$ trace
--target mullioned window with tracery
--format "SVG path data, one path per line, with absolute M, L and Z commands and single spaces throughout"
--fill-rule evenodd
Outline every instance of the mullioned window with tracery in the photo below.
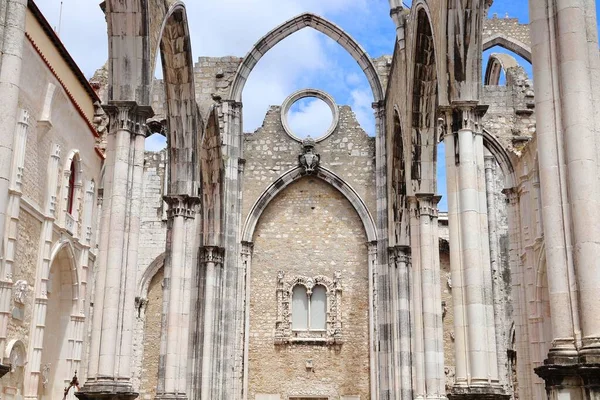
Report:
M 275 331 L 275 343 L 280 344 L 299 342 L 311 342 L 317 344 L 339 344 L 343 343 L 342 324 L 341 301 L 342 290 L 341 276 L 339 272 L 334 273 L 333 279 L 320 275 L 312 277 L 297 275 L 286 276 L 285 272 L 279 271 L 277 281 L 277 315 Z

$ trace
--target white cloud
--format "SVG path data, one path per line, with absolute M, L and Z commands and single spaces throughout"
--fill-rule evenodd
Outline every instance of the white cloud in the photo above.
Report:
M 341 103 L 350 102 L 355 111 L 360 122 L 367 131 L 373 133 L 374 124 L 370 107 L 371 100 L 364 100 L 365 93 L 370 96 L 370 90 L 360 69 L 350 72 L 348 63 L 339 63 L 339 56 L 345 54 L 338 44 L 312 29 L 305 29 L 284 40 L 264 56 L 251 74 L 244 91 L 244 131 L 252 131 L 261 125 L 268 107 L 281 104 L 287 96 L 297 89 L 316 86 L 329 92 Z M 347 21 L 353 27 L 375 18 L 374 5 L 388 2 L 383 0 L 188 0 L 186 4 L 194 57 L 202 55 L 215 56 L 235 55 L 244 56 L 258 40 L 268 32 L 288 19 L 303 12 L 311 12 L 339 21 Z M 101 0 L 63 0 L 63 10 L 61 38 L 87 77 L 91 77 L 96 69 L 103 65 L 107 57 L 107 43 L 105 18 L 98 4 Z M 38 5 L 53 25 L 58 24 L 59 0 L 36 0 Z M 358 68 L 353 61 L 349 67 Z M 356 93 L 360 94 L 360 101 L 357 100 Z M 384 21 L 390 19 L 383 14 Z
M 288 122 L 291 129 L 296 136 L 303 138 L 310 136 L 313 138 L 318 138 L 324 134 L 330 126 L 333 118 L 330 108 L 326 103 L 319 99 L 313 98 L 308 98 L 303 101 L 299 101 L 293 105 L 288 114 Z

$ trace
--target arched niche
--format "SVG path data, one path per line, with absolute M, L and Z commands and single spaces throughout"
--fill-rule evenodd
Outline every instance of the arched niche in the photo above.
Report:
M 288 36 L 306 27 L 310 27 L 326 35 L 341 45 L 357 62 L 365 74 L 373 92 L 374 102 L 383 101 L 384 91 L 374 65 L 367 53 L 355 40 L 339 27 L 326 19 L 311 13 L 304 13 L 293 18 L 273 29 L 259 40 L 247 54 L 238 69 L 233 80 L 229 98 L 234 101 L 241 102 L 243 89 L 251 72 L 261 58 L 272 48 Z

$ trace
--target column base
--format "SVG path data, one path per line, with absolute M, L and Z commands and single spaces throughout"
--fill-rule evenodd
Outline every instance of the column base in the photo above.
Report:
M 489 386 L 454 386 L 448 395 L 448 399 L 453 400 L 511 400 L 511 395 L 505 393 L 504 389 L 500 386 L 494 385 Z
M 187 395 L 183 394 L 165 393 L 157 393 L 154 399 L 157 400 L 188 400 L 188 399 Z
M 549 398 L 558 398 L 559 395 L 568 396 L 569 399 L 595 399 L 600 398 L 600 363 L 590 364 L 591 363 L 557 364 L 551 364 L 550 360 L 546 360 L 546 365 L 536 368 L 534 372 L 545 381 L 546 388 Z M 582 398 L 582 388 L 584 389 L 585 394 Z M 586 357 L 583 354 L 581 358 Z
M 95 382 L 86 383 L 75 395 L 78 399 L 85 400 L 132 400 L 137 398 L 139 394 L 133 391 L 132 386 L 129 384 L 117 383 L 113 381 L 93 381 Z

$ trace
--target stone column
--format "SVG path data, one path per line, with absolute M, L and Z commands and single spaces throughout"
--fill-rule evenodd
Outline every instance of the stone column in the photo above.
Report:
M 438 225 L 438 210 L 437 205 L 441 197 L 430 194 L 420 193 L 416 195 L 418 203 L 420 244 L 419 242 L 420 265 L 413 265 L 415 274 L 420 273 L 420 279 L 423 322 L 423 342 L 426 395 L 426 399 L 445 399 L 445 384 L 441 295 L 440 278 Z
M 536 98 L 536 115 L 544 117 L 537 122 L 537 136 L 542 204 L 542 214 L 544 222 L 544 236 L 546 255 L 549 296 L 552 321 L 553 346 L 548 358 L 569 360 L 577 356 L 576 343 L 576 335 L 580 337 L 577 313 L 570 288 L 575 285 L 573 274 L 573 261 L 570 253 L 571 243 L 571 230 L 566 189 L 567 184 L 564 168 L 564 151 L 562 143 L 561 111 L 559 99 L 554 96 L 554 90 L 558 90 L 558 82 L 553 71 L 557 68 L 557 57 L 555 43 L 554 21 L 548 13 L 552 11 L 547 0 L 530 0 L 530 9 L 533 63 L 534 67 Z
M 196 240 L 195 218 L 200 199 L 183 195 L 167 195 L 164 200 L 169 204 L 168 217 L 167 246 L 165 264 L 163 315 L 162 321 L 166 321 L 166 326 L 162 326 L 159 377 L 157 394 L 156 399 L 187 399 L 188 336 L 190 323 L 189 315 L 191 302 L 190 294 L 191 274 L 195 266 Z
M 510 380 L 507 367 L 508 363 L 506 348 L 508 350 L 506 312 L 505 305 L 506 297 L 504 294 L 506 290 L 500 261 L 497 216 L 495 180 L 496 176 L 496 162 L 494 156 L 490 154 L 486 150 L 485 159 L 485 177 L 486 199 L 488 221 L 490 257 L 492 280 L 492 300 L 494 320 L 496 328 L 496 335 L 495 339 L 496 343 L 498 364 L 498 373 L 501 385 L 508 389 Z
M 109 106 L 105 107 L 111 116 L 111 125 L 108 137 L 102 228 L 98 258 L 98 278 L 96 282 L 93 322 L 88 373 L 88 379 L 76 396 L 83 399 L 132 399 L 138 396 L 133 391 L 131 380 L 132 334 L 135 322 L 134 305 L 137 264 L 137 254 L 140 218 L 144 152 L 144 143 L 146 132 L 145 121 L 153 115 L 150 107 L 139 106 L 134 102 L 114 102 Z
M 385 103 L 381 101 L 372 104 L 374 112 L 376 127 L 376 136 L 375 140 L 376 152 L 375 160 L 377 213 L 375 220 L 377 228 L 377 265 L 376 269 L 377 277 L 377 304 L 378 348 L 378 361 L 380 368 L 379 380 L 377 390 L 377 395 L 383 398 L 389 398 L 393 383 L 393 376 L 391 352 L 392 341 L 390 325 L 390 284 L 388 272 L 389 268 L 388 240 L 387 177 L 387 159 L 385 125 Z M 373 392 L 371 396 L 377 396 Z
M 396 274 L 396 278 L 393 284 L 397 288 L 396 299 L 397 307 L 395 312 L 397 314 L 396 321 L 398 333 L 397 360 L 397 394 L 396 398 L 400 400 L 412 400 L 412 374 L 411 351 L 410 286 L 410 246 L 396 246 L 394 249 L 394 256 Z
M 249 386 L 248 377 L 249 347 L 250 311 L 249 313 L 250 297 L 251 272 L 253 247 L 254 246 L 252 242 L 244 241 L 242 243 L 241 260 L 245 273 L 245 295 L 244 308 L 245 306 L 244 315 L 244 342 L 243 349 L 244 347 L 243 364 L 243 386 L 242 399 L 247 400 L 248 398 L 248 390 Z
M 587 0 L 531 0 L 530 7 L 533 63 L 535 72 L 536 104 L 540 173 L 548 283 L 552 319 L 553 341 L 545 365 L 536 369 L 536 373 L 545 379 L 549 398 L 576 398 L 581 390 L 569 387 L 585 384 L 583 376 L 593 369 L 600 375 L 600 307 L 598 297 L 600 290 L 600 265 L 597 260 L 600 249 L 600 227 L 592 218 L 600 212 L 598 169 L 597 109 L 598 103 L 595 87 L 597 82 L 598 52 L 590 49 L 597 49 L 598 43 L 594 4 Z M 600 391 L 592 386 L 586 388 L 584 398 L 600 398 Z
M 590 57 L 598 58 L 598 51 L 593 56 L 588 53 L 588 42 L 595 42 L 597 47 L 597 25 L 593 24 L 594 32 L 588 32 L 586 8 L 581 0 L 555 0 L 556 22 L 558 27 L 555 38 L 559 52 L 558 67 L 562 112 L 562 123 L 566 164 L 568 169 L 568 189 L 573 231 L 573 254 L 579 292 L 582 338 L 583 348 L 580 352 L 583 363 L 600 363 L 600 264 L 597 259 L 600 254 L 600 224 L 593 221 L 593 216 L 600 216 L 600 201 L 598 187 L 598 157 L 596 151 L 597 137 L 594 114 L 593 95 L 597 88 L 589 66 L 593 63 Z
M 14 130 L 17 123 L 18 105 L 22 64 L 22 57 L 25 34 L 25 19 L 27 4 L 27 0 L 5 0 L 0 8 L 0 23 L 2 31 L 1 41 L 0 94 L 2 101 L 0 108 L 0 120 L 2 124 L 0 130 L 0 264 L 3 264 L 8 249 L 5 248 L 5 235 L 8 216 L 9 196 L 14 146 Z M 5 368 L 0 364 L 0 375 L 3 375 Z M 4 343 L 0 342 L 0 351 L 4 351 Z
M 489 249 L 487 209 L 485 187 L 483 141 L 482 134 L 478 133 L 480 116 L 485 112 L 474 103 L 465 102 L 454 105 L 451 121 L 448 125 L 454 130 L 445 136 L 446 150 L 446 163 L 448 179 L 448 191 L 451 265 L 453 288 L 453 298 L 455 313 L 456 379 L 451 395 L 451 399 L 496 399 L 507 397 L 499 383 L 495 328 L 493 313 L 491 271 Z
M 201 276 L 201 288 L 203 295 L 201 295 L 201 302 L 203 305 L 201 340 L 200 344 L 201 348 L 200 362 L 201 368 L 201 399 L 211 399 L 215 390 L 219 390 L 218 386 L 214 384 L 218 371 L 216 364 L 218 356 L 217 352 L 219 347 L 216 344 L 218 340 L 216 333 L 219 326 L 220 314 L 219 310 L 220 306 L 219 302 L 221 289 L 224 249 L 220 247 L 206 246 L 201 249 L 200 262 L 200 268 L 203 269 Z
M 414 378 L 413 393 L 414 399 L 425 399 L 427 392 L 425 378 L 425 362 L 424 347 L 422 289 L 421 277 L 420 226 L 420 216 L 418 200 L 415 196 L 409 196 L 408 199 L 410 220 L 411 266 L 411 278 L 410 280 L 412 289 L 411 294 L 411 331 L 412 342 L 411 344 Z

